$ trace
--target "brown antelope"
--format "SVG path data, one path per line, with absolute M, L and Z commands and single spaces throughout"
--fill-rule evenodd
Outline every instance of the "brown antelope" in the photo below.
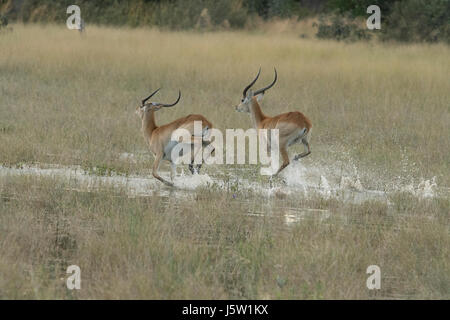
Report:
M 271 84 L 254 92 L 250 89 L 257 80 L 261 71 L 261 67 L 258 73 L 254 80 L 244 89 L 242 98 L 240 104 L 236 107 L 236 111 L 250 113 L 254 128 L 257 130 L 264 129 L 279 129 L 279 145 L 283 163 L 275 174 L 276 175 L 289 165 L 289 156 L 286 148 L 301 141 L 305 148 L 304 152 L 295 156 L 293 160 L 297 160 L 310 154 L 309 138 L 312 128 L 311 121 L 302 113 L 297 111 L 280 114 L 273 117 L 269 117 L 263 113 L 259 104 L 263 97 L 265 92 L 273 86 L 277 80 L 277 70 L 275 69 L 275 78 Z
M 187 129 L 191 134 L 191 141 L 188 143 L 194 144 L 196 140 L 201 139 L 203 145 L 210 144 L 202 140 L 207 136 L 212 126 L 211 122 L 201 115 L 192 114 L 178 119 L 162 126 L 157 126 L 155 122 L 155 117 L 154 113 L 164 107 L 171 107 L 177 104 L 182 96 L 180 90 L 177 100 L 171 104 L 166 104 L 154 102 L 146 102 L 161 89 L 159 88 L 142 101 L 141 105 L 136 108 L 136 113 L 140 116 L 142 123 L 142 130 L 146 141 L 149 145 L 151 151 L 155 157 L 152 173 L 155 178 L 168 185 L 173 187 L 173 179 L 176 172 L 176 159 L 172 159 L 172 149 L 181 142 L 177 141 L 171 140 L 172 134 L 176 129 Z M 172 182 L 167 181 L 160 176 L 158 172 L 161 160 L 168 160 L 171 164 L 171 172 L 170 176 Z M 194 121 L 201 121 L 202 127 L 202 137 L 194 137 Z M 197 165 L 196 170 L 194 169 L 193 162 L 194 155 L 192 153 L 191 162 L 188 169 L 193 173 L 201 168 L 201 164 Z

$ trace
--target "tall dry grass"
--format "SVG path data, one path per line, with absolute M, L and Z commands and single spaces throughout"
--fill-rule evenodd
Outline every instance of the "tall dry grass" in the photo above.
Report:
M 385 204 L 371 201 L 357 206 L 320 198 L 304 199 L 297 197 L 285 199 L 269 199 L 242 194 L 235 200 L 231 194 L 200 189 L 191 201 L 174 197 L 129 198 L 125 193 L 107 189 L 97 192 L 72 192 L 70 186 L 57 180 L 22 177 L 0 179 L 0 299 L 230 299 L 378 299 L 382 298 L 449 299 L 450 285 L 448 199 L 422 200 L 402 194 L 391 198 L 395 211 Z M 286 226 L 284 214 L 291 208 L 312 208 L 332 211 L 328 218 L 314 211 L 298 223 Z M 73 263 L 81 268 L 81 290 L 68 290 L 66 286 L 66 268 Z M 381 290 L 370 290 L 366 288 L 367 266 L 376 264 L 381 268 Z
M 449 186 L 450 80 L 449 47 L 442 45 L 410 45 L 350 44 L 303 39 L 296 35 L 283 33 L 251 34 L 243 32 L 199 33 L 89 27 L 83 36 L 59 26 L 15 26 L 12 33 L 0 34 L 0 164 L 7 165 L 38 162 L 106 168 L 125 173 L 142 173 L 151 166 L 151 161 L 128 162 L 120 159 L 120 154 L 147 152 L 134 111 L 142 98 L 157 87 L 163 87 L 156 99 L 171 102 L 180 88 L 184 96 L 177 107 L 157 113 L 157 123 L 163 123 L 188 113 L 202 113 L 220 129 L 251 127 L 249 118 L 234 111 L 244 87 L 262 65 L 261 87 L 272 80 L 274 65 L 279 73 L 279 83 L 265 95 L 262 107 L 268 115 L 293 110 L 303 111 L 313 122 L 312 155 L 304 160 L 306 164 L 331 163 L 337 159 L 352 159 L 363 174 L 363 185 L 381 190 L 407 167 L 412 178 L 436 176 L 439 186 Z M 448 298 L 450 281 L 448 217 L 449 200 L 444 198 L 421 200 L 402 193 L 390 195 L 390 205 L 373 201 L 355 205 L 319 198 L 304 199 L 296 196 L 266 198 L 240 192 L 238 200 L 223 190 L 200 190 L 192 194 L 193 200 L 170 197 L 130 198 L 123 192 L 107 189 L 89 193 L 68 191 L 70 187 L 57 179 L 2 177 L 0 183 L 0 298 L 283 298 Z M 290 208 L 313 208 L 329 210 L 329 218 L 313 215 L 288 228 L 284 221 L 284 212 Z M 82 291 L 68 291 L 65 286 L 65 269 L 69 263 L 80 265 L 82 272 Z M 372 264 L 380 265 L 383 275 L 382 290 L 374 292 L 366 289 L 366 267 Z M 246 216 L 246 212 L 260 214 L 266 217 Z

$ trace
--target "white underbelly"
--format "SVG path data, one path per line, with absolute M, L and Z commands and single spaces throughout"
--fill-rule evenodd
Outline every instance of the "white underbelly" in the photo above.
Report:
M 190 163 L 191 159 L 192 145 L 189 143 L 181 143 L 177 141 L 170 141 L 166 146 L 164 149 L 164 154 L 163 159 L 172 162 L 177 162 Z
M 299 130 L 288 139 L 287 145 L 290 146 L 301 141 L 305 134 L 305 128 Z

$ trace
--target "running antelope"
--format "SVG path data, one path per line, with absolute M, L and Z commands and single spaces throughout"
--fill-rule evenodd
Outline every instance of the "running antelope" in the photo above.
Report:
M 212 125 L 206 118 L 201 115 L 192 114 L 178 119 L 162 126 L 157 126 L 155 122 L 155 117 L 154 113 L 162 108 L 173 107 L 180 101 L 181 95 L 180 90 L 177 100 L 171 104 L 166 104 L 154 102 L 146 102 L 161 89 L 159 88 L 142 101 L 141 105 L 136 108 L 136 113 L 140 116 L 142 123 L 142 130 L 146 141 L 149 145 L 151 151 L 155 156 L 152 173 L 154 177 L 169 186 L 173 186 L 173 179 L 176 172 L 176 159 L 172 159 L 172 149 L 181 142 L 171 140 L 172 133 L 178 129 L 187 129 L 191 134 L 191 140 L 189 144 L 193 145 L 198 138 L 201 139 L 202 146 L 210 144 L 202 139 L 207 137 Z M 168 160 L 171 164 L 171 175 L 170 173 L 171 183 L 160 176 L 158 172 L 161 160 Z M 202 137 L 194 137 L 194 121 L 201 121 L 202 127 Z M 195 154 L 191 153 L 191 163 L 188 167 L 192 173 L 200 171 L 201 163 L 195 169 L 193 165 L 194 155 Z
M 243 97 L 240 103 L 236 108 L 236 111 L 241 112 L 250 113 L 254 128 L 257 129 L 279 129 L 279 145 L 283 163 L 275 174 L 276 176 L 285 168 L 289 165 L 289 156 L 286 148 L 300 141 L 303 144 L 305 149 L 304 152 L 295 156 L 293 160 L 297 160 L 310 154 L 309 138 L 312 128 L 311 121 L 302 113 L 297 111 L 280 114 L 273 117 L 269 117 L 263 113 L 259 104 L 263 97 L 265 92 L 273 86 L 277 80 L 277 72 L 275 68 L 275 77 L 272 83 L 266 87 L 253 92 L 251 88 L 259 77 L 262 68 L 260 68 L 257 75 L 253 81 L 243 89 Z

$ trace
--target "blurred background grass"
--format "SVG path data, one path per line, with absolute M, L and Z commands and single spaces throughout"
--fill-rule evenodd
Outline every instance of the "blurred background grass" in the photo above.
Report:
M 204 31 L 238 29 L 257 31 L 279 30 L 280 25 L 290 21 L 283 29 L 298 33 L 304 38 L 314 35 L 304 30 L 305 24 L 315 28 L 317 37 L 349 41 L 367 40 L 374 36 L 382 40 L 406 42 L 443 42 L 450 43 L 450 2 L 446 0 L 379 0 L 375 2 L 371 0 L 198 0 L 111 0 L 102 1 L 80 0 L 76 2 L 80 8 L 82 17 L 87 25 L 107 25 L 135 27 L 149 26 L 173 30 L 197 30 Z M 8 21 L 27 23 L 65 23 L 68 16 L 65 11 L 73 3 L 69 0 L 54 1 L 50 0 L 0 0 L 0 30 Z M 380 8 L 382 29 L 369 32 L 364 22 L 368 18 L 367 7 L 375 4 Z

